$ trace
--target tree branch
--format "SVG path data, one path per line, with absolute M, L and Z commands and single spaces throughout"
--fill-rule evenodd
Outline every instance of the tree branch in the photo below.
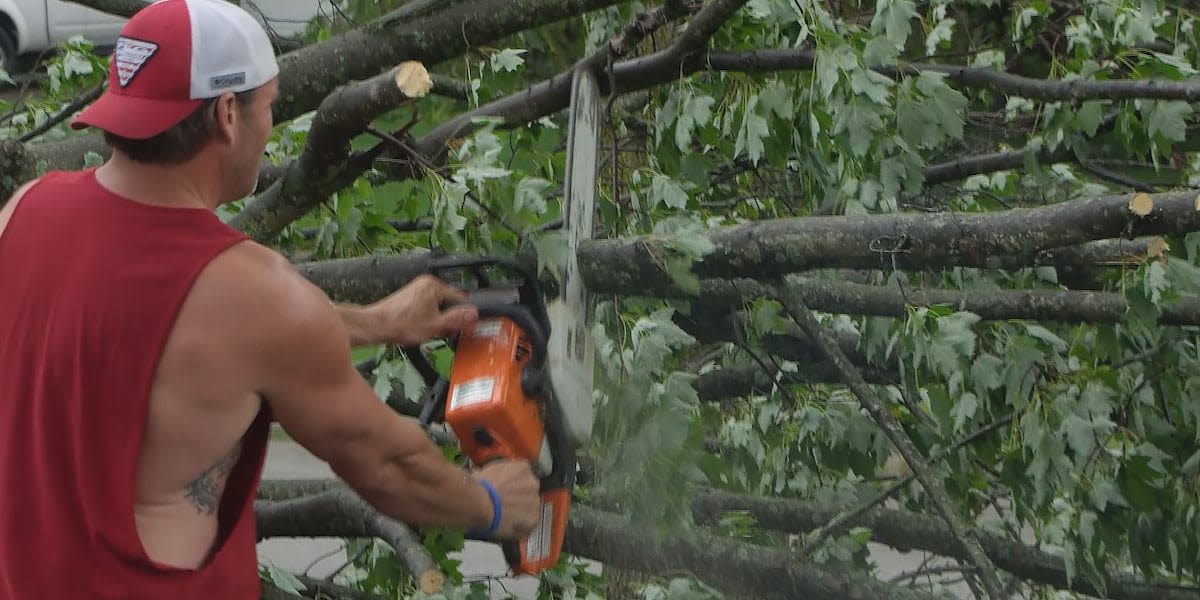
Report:
M 1116 194 L 1033 208 L 1020 208 L 992 213 L 937 213 L 783 218 L 711 229 L 697 235 L 704 235 L 717 248 L 691 267 L 691 273 L 703 278 L 739 278 L 752 273 L 755 278 L 774 278 L 797 271 L 825 268 L 887 268 L 902 269 L 959 266 L 994 268 L 1001 259 L 1032 266 L 1042 251 L 1103 239 L 1149 235 L 1183 234 L 1200 229 L 1195 192 L 1175 192 L 1160 194 Z M 583 242 L 579 248 L 581 272 L 589 289 L 601 294 L 636 289 L 647 295 L 665 294 L 674 286 L 660 256 L 669 254 L 676 240 L 670 236 L 643 235 Z M 1153 206 L 1144 217 L 1129 210 L 1132 198 L 1149 199 Z
M 362 173 L 370 165 L 363 163 L 349 166 L 351 140 L 363 131 L 374 118 L 408 101 L 426 96 L 433 84 L 424 66 L 417 62 L 407 62 L 365 81 L 348 84 L 329 94 L 317 109 L 301 156 L 291 163 L 284 177 L 252 201 L 230 221 L 230 225 L 243 231 L 259 242 L 266 242 L 288 225 Z
M 434 157 L 437 163 L 450 140 L 467 136 L 479 126 L 474 121 L 481 117 L 500 117 L 510 126 L 530 122 L 563 109 L 570 103 L 571 69 L 521 91 L 492 102 L 445 122 L 418 140 L 414 147 L 421 156 Z M 595 73 L 602 93 L 608 86 L 608 78 L 602 72 L 610 57 L 620 56 L 642 39 L 663 25 L 680 17 L 686 12 L 681 4 L 673 1 L 654 9 L 637 15 L 621 32 L 598 51 L 576 63 L 572 68 L 589 69 Z M 706 31 L 716 19 L 727 20 L 731 4 L 736 11 L 746 0 L 714 0 L 698 13 L 689 24 L 688 31 L 692 31 L 694 26 Z M 691 47 L 680 44 L 707 41 L 711 34 L 694 33 L 691 37 L 684 35 L 666 51 L 685 55 Z
M 1006 290 L 971 292 L 943 289 L 901 288 L 895 285 L 873 285 L 800 276 L 785 276 L 783 290 L 818 311 L 842 314 L 904 317 L 907 306 L 947 305 L 974 313 L 986 320 L 1028 319 L 1073 323 L 1092 322 L 1114 323 L 1122 321 L 1129 305 L 1123 294 L 1112 292 L 1063 290 Z M 299 272 L 337 301 L 365 304 L 381 299 L 423 273 L 434 254 L 426 250 L 389 256 L 376 256 L 308 262 L 297 266 Z M 721 320 L 731 302 L 737 304 L 763 297 L 767 292 L 760 281 L 749 279 L 703 279 L 693 309 L 703 308 L 705 312 L 684 319 L 681 325 L 704 341 L 734 340 L 732 326 Z M 615 294 L 634 288 L 639 296 L 674 298 L 690 295 L 669 282 L 652 279 L 619 284 L 606 279 L 624 275 L 586 250 L 580 250 L 580 259 L 589 266 L 580 272 L 592 288 Z M 1135 261 L 1137 254 L 1123 260 L 1121 247 L 1127 244 L 1136 249 L 1139 244 L 1117 240 L 1051 250 L 1066 264 L 1108 260 Z M 1162 301 L 1158 323 L 1165 325 L 1200 325 L 1200 298 L 1186 296 Z M 764 341 L 770 351 L 792 360 L 811 362 L 819 359 L 805 340 L 790 336 L 768 336 Z M 882 374 L 867 380 L 882 382 L 888 378 Z M 698 320 L 695 327 L 687 325 L 687 319 Z M 845 344 L 842 350 L 853 356 Z
M 130 18 L 137 12 L 151 3 L 145 0 L 64 0 L 67 2 L 77 4 L 119 17 Z
M 1091 581 L 1077 575 L 1069 580 L 1064 560 L 1022 543 L 984 532 L 979 532 L 980 541 L 988 556 L 1002 569 L 1031 582 L 1045 584 L 1060 589 L 1116 600 L 1200 600 L 1200 589 L 1142 582 L 1126 576 L 1110 574 L 1105 583 L 1106 593 L 1101 593 Z M 837 518 L 840 512 L 838 508 L 804 500 L 745 495 L 710 489 L 696 492 L 692 506 L 693 514 L 698 523 L 712 523 L 729 511 L 747 511 L 762 529 L 801 534 L 815 530 Z M 967 558 L 957 539 L 947 526 L 937 518 L 894 509 L 873 508 L 847 521 L 846 527 L 864 527 L 870 529 L 873 540 L 901 551 L 919 550 L 959 559 Z
M 485 44 L 525 30 L 552 23 L 616 4 L 616 0 L 476 0 L 456 3 L 445 10 L 433 11 L 417 11 L 417 17 L 390 22 L 385 19 L 342 33 L 322 42 L 302 47 L 279 56 L 279 99 L 274 106 L 274 122 L 286 122 L 317 108 L 324 98 L 344 82 L 369 79 L 376 76 L 386 67 L 410 60 L 432 67 L 460 55 L 473 46 Z M 133 9 L 145 6 L 140 0 L 70 0 L 86 6 L 104 6 L 115 14 L 133 14 Z M 100 135 L 93 133 L 82 136 L 92 148 L 103 145 Z
M 1120 293 L 1109 292 L 1043 290 L 1002 290 L 982 292 L 968 292 L 940 289 L 900 288 L 895 285 L 872 285 L 790 276 L 780 288 L 783 293 L 821 311 L 841 314 L 904 317 L 908 306 L 926 307 L 946 304 L 957 310 L 973 312 L 985 320 L 1021 319 L 1058 321 L 1069 323 L 1120 323 L 1128 309 L 1128 303 Z M 703 280 L 700 287 L 702 302 L 717 305 L 754 299 L 768 293 L 768 288 L 758 281 L 739 280 Z M 1200 325 L 1200 297 L 1185 296 L 1177 299 L 1162 301 L 1158 323 L 1165 325 Z
M 977 569 L 988 597 L 999 600 L 1003 597 L 1003 590 L 994 565 L 983 550 L 975 533 L 957 512 L 941 481 L 935 478 L 928 465 L 898 420 L 889 412 L 835 343 L 827 339 L 824 331 L 809 308 L 801 300 L 775 293 L 774 297 L 784 306 L 785 310 L 818 345 L 827 358 L 832 361 L 861 404 L 901 454 L 912 471 L 933 500 L 936 508 L 964 549 L 970 563 Z
M 741 494 L 710 488 L 701 488 L 694 493 L 691 505 L 695 523 L 706 526 L 716 523 L 722 515 L 734 511 L 747 511 L 762 530 L 803 534 L 820 528 L 838 517 L 841 508 L 807 500 Z M 845 527 L 864 527 L 871 530 L 872 540 L 903 552 L 919 550 L 953 558 L 965 558 L 960 545 L 946 525 L 937 518 L 896 509 L 871 508 L 846 521 Z M 1002 569 L 1026 580 L 1089 595 L 1102 596 L 1092 583 L 1077 576 L 1068 583 L 1065 565 L 1062 559 L 1020 542 L 980 531 L 980 541 L 988 555 Z M 291 510 L 305 513 L 286 521 L 276 521 L 268 537 L 306 537 L 317 535 L 309 531 L 331 533 L 325 523 L 333 522 L 338 529 L 332 537 L 367 537 L 363 530 L 345 526 L 354 524 L 332 511 L 338 507 L 326 503 L 306 505 L 288 504 Z M 1200 600 L 1200 589 L 1144 582 L 1127 576 L 1110 575 L 1105 585 L 1112 600 Z M 289 500 L 347 488 L 342 480 L 331 479 L 264 479 L 259 488 L 259 500 Z M 599 523 L 587 519 L 571 530 L 572 554 L 589 557 L 610 564 L 617 564 L 600 557 L 604 549 L 592 550 L 588 528 Z M 601 497 L 571 507 L 573 513 L 588 507 L 592 514 L 603 516 L 609 513 L 599 511 L 605 500 Z M 644 532 L 640 531 L 621 543 L 603 535 L 601 541 L 613 541 L 621 551 L 640 544 Z M 284 505 L 280 502 L 260 502 L 255 510 Z M 682 569 L 695 566 L 690 559 L 680 561 Z M 625 565 L 638 560 L 634 555 L 625 559 Z M 974 434 L 960 443 L 969 443 Z M 731 567 L 721 567 L 722 573 Z
M 444 582 L 444 576 L 422 545 L 420 540 L 407 525 L 383 515 L 373 508 L 347 487 L 331 485 L 330 489 L 311 495 L 283 501 L 257 500 L 256 505 L 256 517 L 259 541 L 271 537 L 380 537 L 395 550 L 398 559 L 418 584 L 419 589 L 428 594 L 439 592 Z
M 873 580 L 866 580 L 828 566 L 798 561 L 786 550 L 750 546 L 703 532 L 695 539 L 660 541 L 648 539 L 645 529 L 632 527 L 621 518 L 578 503 L 572 506 L 564 549 L 568 553 L 593 559 L 615 567 L 642 571 L 691 570 L 702 580 L 715 587 L 764 599 L 808 597 L 814 598 L 863 599 L 888 598 L 929 598 L 924 594 Z M 315 496 L 286 501 L 257 501 L 256 511 L 259 515 L 259 537 L 375 537 L 361 517 L 346 514 L 348 507 L 328 499 L 343 490 L 335 489 Z
M 686 537 L 668 540 L 655 540 L 647 529 L 632 526 L 621 516 L 578 503 L 572 506 L 564 552 L 592 559 L 613 567 L 648 573 L 685 569 L 707 584 L 732 594 L 764 600 L 805 598 L 813 600 L 915 599 L 932 597 L 923 592 L 855 575 L 832 565 L 818 565 L 794 556 L 790 551 L 746 544 L 702 530 Z
M 301 48 L 280 57 L 280 99 L 275 108 L 275 121 L 284 122 L 314 109 L 340 82 L 366 79 L 378 75 L 382 65 L 393 65 L 408 60 L 418 61 L 430 68 L 460 55 L 472 47 L 488 43 L 525 30 L 552 23 L 616 4 L 615 0 L 476 0 L 454 3 L 435 11 L 417 11 L 416 17 L 393 20 L 384 17 L 376 22 L 332 37 L 324 42 Z
M 926 72 L 944 73 L 950 81 L 972 87 L 986 88 L 1009 95 L 1044 101 L 1123 100 L 1143 98 L 1149 99 L 1195 101 L 1200 100 L 1200 83 L 1157 79 L 1093 81 L 1087 80 L 1053 81 L 1026 77 L 985 68 L 948 65 L 915 63 L 902 66 L 874 65 L 869 69 L 889 77 L 911 76 Z M 749 51 L 716 51 L 709 53 L 708 60 L 713 69 L 752 72 L 798 70 L 811 70 L 817 59 L 812 49 L 760 49 Z

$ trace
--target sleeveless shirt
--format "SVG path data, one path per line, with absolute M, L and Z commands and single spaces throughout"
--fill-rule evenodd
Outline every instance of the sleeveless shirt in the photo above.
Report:
M 96 181 L 94 168 L 78 172 L 50 172 L 25 193 L 0 238 L 0 600 L 88 598 L 94 600 L 258 600 L 260 591 L 257 569 L 254 501 L 265 454 L 271 417 L 266 402 L 243 439 L 243 454 L 229 478 L 219 511 L 217 547 L 210 561 L 196 570 L 161 565 L 149 559 L 137 533 L 134 516 L 135 478 L 150 388 L 169 330 L 196 277 L 211 259 L 246 237 L 223 223 L 210 210 L 150 206 L 111 193 Z

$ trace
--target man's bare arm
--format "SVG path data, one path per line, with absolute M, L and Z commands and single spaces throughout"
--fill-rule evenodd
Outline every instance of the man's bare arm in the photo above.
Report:
M 270 287 L 262 297 L 273 299 L 274 307 L 258 316 L 270 321 L 269 338 L 260 338 L 259 353 L 264 384 L 260 391 L 272 408 L 275 418 L 296 441 L 329 464 L 336 474 L 379 510 L 399 520 L 423 526 L 487 529 L 493 516 L 491 499 L 484 487 L 466 471 L 448 462 L 416 422 L 393 411 L 377 399 L 373 391 L 352 366 L 349 341 L 339 313 L 319 290 L 296 275 L 260 275 L 260 280 Z
M 358 347 L 381 343 L 384 341 L 379 337 L 381 328 L 378 324 L 378 316 L 370 307 L 353 304 L 332 302 L 332 304 L 349 335 L 349 346 Z
M 348 335 L 350 347 L 356 347 L 383 343 L 412 346 L 434 337 L 445 337 L 473 322 L 478 316 L 475 307 L 461 303 L 466 297 L 465 292 L 443 285 L 430 275 L 421 275 L 399 290 L 369 305 L 360 305 L 331 302 Z M 443 312 L 438 306 L 460 304 Z

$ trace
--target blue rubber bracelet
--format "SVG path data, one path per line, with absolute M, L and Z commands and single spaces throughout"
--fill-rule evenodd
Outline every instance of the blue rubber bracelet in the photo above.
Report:
M 485 532 L 478 535 L 483 538 L 491 538 L 497 531 L 500 523 L 502 510 L 500 500 L 497 492 L 490 482 L 484 479 L 479 479 L 480 482 L 487 491 L 491 499 L 493 508 L 493 518 L 489 527 Z

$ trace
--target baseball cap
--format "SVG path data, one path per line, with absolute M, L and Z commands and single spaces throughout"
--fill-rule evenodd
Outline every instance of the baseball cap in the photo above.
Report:
M 143 139 L 159 134 L 182 120 L 207 100 L 226 92 L 241 92 L 259 87 L 277 76 L 279 70 L 270 40 L 261 25 L 244 9 L 225 0 L 159 0 L 134 13 L 120 32 L 110 59 L 108 86 L 104 93 L 72 121 L 71 127 L 76 130 L 91 126 L 128 138 Z

